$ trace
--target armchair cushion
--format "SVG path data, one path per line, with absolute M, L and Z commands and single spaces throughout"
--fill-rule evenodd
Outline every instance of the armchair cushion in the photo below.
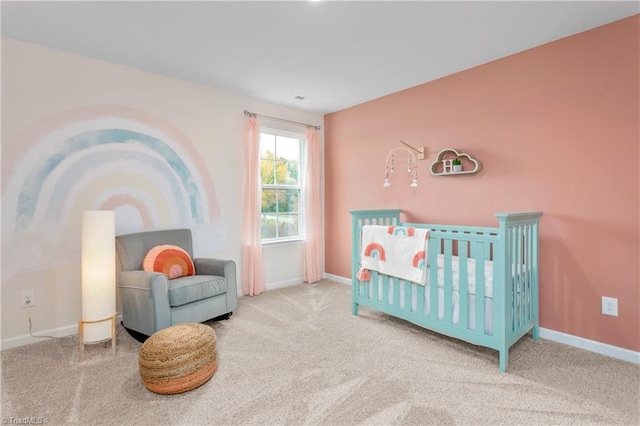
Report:
M 168 284 L 169 304 L 172 307 L 181 306 L 193 302 L 226 293 L 227 289 L 227 283 L 224 277 L 209 275 L 194 275 L 170 280 Z
M 192 260 L 188 253 L 179 246 L 166 244 L 153 247 L 145 256 L 143 262 L 143 270 L 151 272 L 163 272 L 169 279 L 173 279 L 186 276 L 190 276 L 195 274 L 195 268 Z

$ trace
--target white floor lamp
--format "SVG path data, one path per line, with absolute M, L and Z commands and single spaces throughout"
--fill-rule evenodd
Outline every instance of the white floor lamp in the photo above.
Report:
M 111 339 L 113 355 L 116 351 L 115 320 L 116 316 L 116 298 L 115 233 L 115 220 L 113 211 L 84 211 L 82 221 L 82 318 L 78 325 L 80 361 L 84 359 L 85 344 L 107 343 Z

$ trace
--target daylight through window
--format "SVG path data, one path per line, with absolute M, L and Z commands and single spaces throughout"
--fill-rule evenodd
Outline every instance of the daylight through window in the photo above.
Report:
M 296 239 L 301 237 L 300 209 L 301 205 L 301 168 L 302 135 L 293 133 L 266 129 L 261 129 L 260 138 L 260 167 L 262 188 L 261 219 L 261 237 L 265 241 Z

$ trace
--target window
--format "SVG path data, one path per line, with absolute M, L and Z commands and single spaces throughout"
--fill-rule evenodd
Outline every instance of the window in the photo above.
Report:
M 299 239 L 302 233 L 300 214 L 302 204 L 301 195 L 302 166 L 301 161 L 303 135 L 294 133 L 262 128 L 260 135 L 260 159 L 262 191 L 261 216 L 261 236 L 263 241 L 271 241 Z

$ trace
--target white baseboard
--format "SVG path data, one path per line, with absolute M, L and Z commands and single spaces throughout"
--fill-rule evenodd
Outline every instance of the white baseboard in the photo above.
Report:
M 33 336 L 29 334 L 6 339 L 0 341 L 0 346 L 1 350 L 9 349 L 40 342 L 52 338 L 56 338 L 65 337 L 71 335 L 78 335 L 78 325 L 74 324 L 53 329 L 35 332 Z M 118 324 L 122 320 L 122 316 L 118 315 L 115 319 Z
M 303 284 L 304 280 L 301 276 L 300 278 L 284 281 L 266 284 L 266 291 L 296 285 Z
M 601 354 L 637 364 L 640 364 L 640 352 L 630 350 L 568 334 L 541 327 L 539 335 L 542 338 L 565 344 L 582 349 Z M 325 273 L 323 277 L 336 282 L 351 285 L 351 279 L 335 275 Z
M 636 352 L 628 349 L 622 348 L 607 344 L 560 332 L 544 328 L 541 327 L 539 335 L 543 338 L 572 346 L 612 357 L 637 364 L 640 364 L 640 352 Z
M 349 285 L 353 284 L 350 278 L 346 278 L 332 274 L 324 273 L 324 278 L 343 284 Z
M 59 328 L 35 333 L 35 336 L 47 336 L 45 337 L 33 337 L 30 335 L 24 335 L 11 338 L 5 339 L 0 342 L 1 348 L 3 350 L 31 344 L 44 341 L 51 337 L 56 337 L 54 338 L 63 337 L 78 333 L 78 327 L 76 323 L 75 325 L 67 326 Z
M 283 281 L 271 283 L 267 283 L 265 287 L 265 291 L 273 290 L 275 289 L 287 287 L 295 285 L 304 284 L 303 277 L 299 278 Z M 242 289 L 239 289 L 238 293 L 238 297 L 246 296 L 242 293 Z
M 301 284 L 303 283 L 303 278 L 293 279 L 279 282 L 271 283 L 267 283 L 265 287 L 265 291 L 272 290 L 285 287 Z M 243 291 L 242 293 L 242 288 L 238 288 L 237 296 L 240 297 L 244 296 Z

